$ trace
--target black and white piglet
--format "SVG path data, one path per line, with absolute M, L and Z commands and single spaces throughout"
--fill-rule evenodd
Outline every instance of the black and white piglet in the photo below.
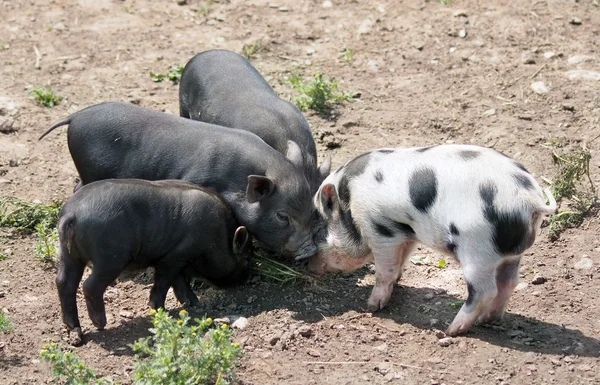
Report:
M 76 303 L 76 295 L 86 264 L 91 263 L 93 267 L 91 275 L 83 282 L 83 292 L 92 323 L 100 330 L 107 324 L 103 296 L 106 289 L 125 269 L 153 266 L 155 270 L 154 284 L 150 294 L 150 306 L 155 309 L 163 307 L 168 289 L 172 286 L 178 301 L 195 306 L 198 302 L 185 277 L 199 276 L 218 287 L 228 287 L 248 278 L 252 251 L 251 239 L 245 227 L 238 225 L 228 204 L 216 193 L 187 182 L 175 180 L 151 181 L 131 179 L 108 179 L 84 185 L 66 202 L 61 212 L 58 225 L 61 255 L 56 281 L 64 323 L 81 337 L 81 332 Z
M 381 149 L 362 154 L 349 162 L 325 179 L 315 197 L 315 204 L 324 221 L 324 228 L 318 235 L 319 253 L 309 259 L 309 268 L 315 275 L 338 271 L 351 271 L 374 259 L 376 270 L 376 283 L 368 302 L 369 309 L 374 311 L 385 307 L 391 297 L 394 285 L 401 277 L 404 264 L 418 243 L 452 255 L 461 263 L 468 290 L 468 298 L 447 330 L 449 336 L 466 332 L 475 321 L 486 322 L 502 316 L 507 302 L 518 282 L 518 271 L 522 253 L 533 244 L 544 215 L 553 213 L 556 209 L 556 202 L 549 191 L 544 191 L 522 165 L 510 158 L 491 149 L 468 145 L 438 145 L 440 146 L 402 149 Z M 545 203 L 546 196 L 550 204 Z

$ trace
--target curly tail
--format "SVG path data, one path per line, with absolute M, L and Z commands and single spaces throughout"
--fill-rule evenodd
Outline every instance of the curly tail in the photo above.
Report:
M 558 206 L 556 201 L 552 193 L 551 192 L 550 188 L 547 188 L 543 190 L 544 194 L 550 203 L 548 205 L 544 205 L 538 210 L 542 213 L 548 215 L 554 214 L 557 209 Z
M 71 120 L 71 116 L 68 117 L 63 119 L 55 123 L 51 126 L 40 136 L 38 140 L 40 140 L 42 139 L 48 134 L 56 128 L 63 125 L 70 124 Z

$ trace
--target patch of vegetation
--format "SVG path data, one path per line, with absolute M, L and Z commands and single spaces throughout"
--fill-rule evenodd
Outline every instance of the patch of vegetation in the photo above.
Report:
M 238 362 L 242 352 L 240 344 L 231 342 L 232 332 L 227 325 L 209 329 L 213 323 L 210 318 L 194 319 L 195 325 L 191 325 L 189 314 L 183 309 L 179 314 L 179 319 L 172 318 L 162 308 L 157 311 L 151 310 L 153 327 L 149 330 L 153 336 L 140 339 L 131 346 L 135 353 L 138 361 L 135 366 L 132 378 L 135 385 L 175 384 L 206 385 L 225 385 L 235 383 L 234 369 Z M 80 385 L 107 385 L 120 383 L 110 378 L 97 378 L 96 373 L 92 370 L 72 352 L 64 351 L 60 345 L 49 343 L 41 351 L 41 357 L 52 365 L 52 371 L 57 381 L 67 384 Z
M 7 259 L 8 258 L 7 254 L 3 253 L 0 253 L 0 261 L 3 261 Z
M 344 62 L 349 63 L 354 59 L 354 49 L 351 49 L 345 48 L 342 53 L 342 58 Z
M 58 242 L 59 240 L 57 228 L 50 228 L 41 223 L 36 225 L 36 234 L 38 238 L 35 245 L 34 254 L 35 259 L 45 264 L 56 265 L 58 261 Z
M 263 39 L 259 39 L 253 44 L 244 44 L 242 48 L 242 55 L 246 57 L 248 59 L 250 59 L 259 52 L 263 49 L 262 40 Z
M 443 258 L 438 261 L 437 266 L 439 268 L 445 268 L 447 266 L 447 262 Z
M 8 227 L 15 228 L 19 230 L 24 230 L 35 231 L 38 224 L 42 224 L 47 228 L 55 227 L 58 220 L 58 216 L 62 207 L 62 202 L 56 201 L 47 204 L 39 203 L 34 203 L 21 199 L 13 197 L 0 197 L 0 227 Z
M 12 331 L 13 325 L 11 321 L 10 321 L 8 317 L 4 312 L 0 311 L 0 332 L 2 333 L 6 333 L 10 332 L 11 329 Z
M 331 109 L 334 105 L 341 104 L 353 100 L 351 93 L 340 90 L 337 81 L 319 72 L 314 74 L 313 78 L 307 81 L 303 80 L 302 76 L 297 74 L 292 74 L 290 81 L 292 88 L 300 94 L 294 98 L 295 105 L 301 110 L 305 111 L 309 109 L 315 110 L 319 113 L 324 113 Z
M 35 101 L 41 106 L 48 108 L 52 108 L 57 105 L 62 101 L 63 97 L 58 95 L 54 93 L 54 90 L 50 87 L 38 87 L 31 90 L 30 94 Z
M 231 337 L 232 333 L 228 326 L 224 324 L 219 327 L 208 330 L 212 323 L 211 318 L 195 319 L 196 325 L 190 325 L 190 317 L 185 310 L 180 311 L 178 320 L 171 318 L 166 311 L 160 309 L 153 313 L 153 326 L 150 330 L 153 336 L 141 339 L 134 343 L 132 347 L 138 358 L 147 357 L 135 365 L 133 376 L 135 384 L 143 385 L 166 384 L 209 384 L 222 385 L 234 383 L 235 379 L 234 369 L 241 354 L 241 349 L 239 343 L 231 343 Z
M 173 84 L 177 84 L 180 80 L 184 67 L 179 65 L 174 65 L 169 68 L 169 72 L 167 74 L 157 73 L 150 71 L 149 74 L 151 78 L 155 82 L 162 82 L 167 79 L 173 82 Z
M 118 383 L 109 378 L 97 378 L 96 373 L 92 370 L 74 353 L 68 351 L 64 351 L 61 346 L 55 343 L 44 344 L 44 348 L 40 352 L 43 359 L 52 365 L 52 372 L 55 377 L 56 381 L 64 384 L 81 385 L 110 385 Z
M 11 47 L 10 46 L 8 43 L 0 43 L 0 51 L 7 50 Z
M 313 283 L 314 279 L 311 277 L 293 268 L 270 257 L 267 252 L 259 248 L 255 248 L 252 268 L 254 272 L 265 279 L 281 283 L 288 284 L 296 282 L 306 282 Z
M 586 147 L 579 150 L 559 154 L 556 150 L 552 151 L 553 162 L 559 166 L 559 174 L 551 184 L 551 191 L 557 201 L 568 200 L 568 205 L 569 209 L 559 211 L 550 217 L 548 234 L 551 240 L 556 240 L 565 229 L 580 226 L 585 217 L 595 206 L 598 201 L 595 186 L 590 175 L 590 169 L 591 153 Z

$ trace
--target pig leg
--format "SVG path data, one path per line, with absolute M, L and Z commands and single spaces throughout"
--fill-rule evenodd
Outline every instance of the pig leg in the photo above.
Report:
M 191 288 L 184 275 L 180 273 L 175 280 L 172 285 L 173 290 L 175 295 L 178 300 L 182 305 L 192 307 L 196 307 L 200 305 L 200 303 L 197 297 Z
M 85 265 L 75 258 L 71 256 L 67 247 L 61 241 L 61 259 L 57 275 L 55 280 L 61 305 L 62 315 L 63 321 L 70 331 L 75 331 L 81 337 L 81 331 L 76 301 L 77 290 L 85 269 Z
M 394 285 L 400 278 L 402 274 L 404 264 L 414 249 L 416 242 L 411 241 L 407 241 L 399 245 L 396 244 L 392 245 L 374 248 L 372 250 L 374 258 L 376 270 L 376 283 L 368 301 L 368 311 L 376 311 L 382 309 L 386 306 L 392 294 Z
M 479 321 L 483 322 L 483 323 L 501 319 L 503 315 L 509 299 L 518 283 L 518 274 L 520 263 L 520 256 L 503 261 L 496 269 L 496 282 L 498 293 L 484 314 L 481 316 Z
M 169 267 L 165 266 L 157 266 L 155 267 L 154 284 L 151 290 L 149 303 L 152 309 L 164 308 L 166 297 L 169 289 L 175 282 L 178 276 L 183 275 L 180 268 L 172 266 Z
M 446 332 L 448 335 L 453 336 L 466 332 L 472 325 L 490 305 L 498 293 L 495 274 L 496 268 L 496 264 L 491 261 L 496 260 L 499 256 L 494 256 L 491 258 L 471 258 L 459 255 L 458 256 L 463 266 L 463 272 L 468 290 L 468 297 Z
M 103 296 L 105 291 L 110 284 L 116 280 L 124 268 L 122 265 L 114 266 L 106 266 L 106 264 L 96 263 L 93 267 L 91 275 L 86 280 L 83 285 L 83 290 L 89 316 L 94 326 L 99 330 L 103 330 L 107 323 Z M 96 258 L 97 261 L 102 259 Z

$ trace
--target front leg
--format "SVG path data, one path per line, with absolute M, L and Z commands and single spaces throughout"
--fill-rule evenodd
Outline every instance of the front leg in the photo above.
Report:
M 394 285 L 400 278 L 406 261 L 414 249 L 416 242 L 412 241 L 406 241 L 400 244 L 389 245 L 373 248 L 372 250 L 374 258 L 376 271 L 376 283 L 374 288 L 368 301 L 368 310 L 372 312 L 382 309 L 387 305 L 392 294 Z
M 175 296 L 182 305 L 192 307 L 196 307 L 200 305 L 200 303 L 197 297 L 191 288 L 188 282 L 183 274 L 179 274 L 173 283 L 172 286 Z

